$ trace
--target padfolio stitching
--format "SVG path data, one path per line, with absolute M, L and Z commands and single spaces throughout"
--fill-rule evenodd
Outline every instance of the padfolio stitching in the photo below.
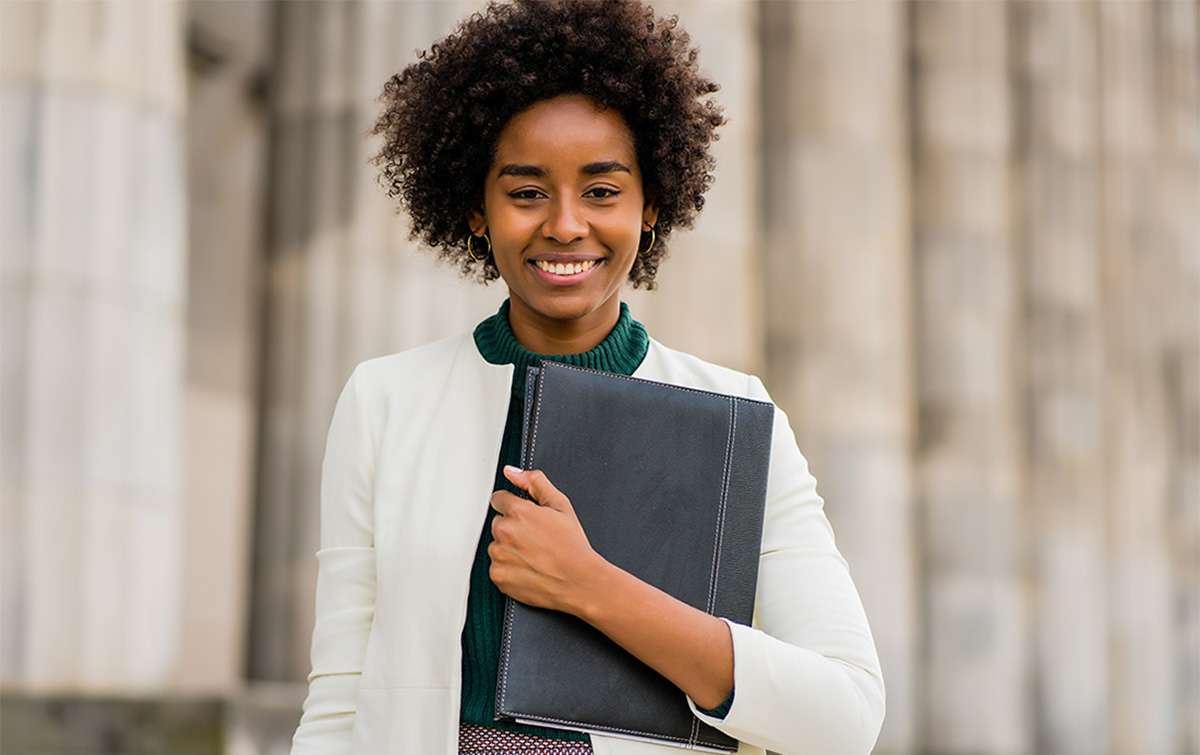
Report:
M 716 597 L 720 566 L 720 555 L 725 523 L 732 452 L 736 436 L 737 403 L 734 397 L 730 397 L 730 429 L 727 441 L 721 492 L 717 516 L 717 530 L 714 542 L 713 560 L 710 575 L 710 583 L 707 607 L 707 613 L 714 615 Z M 696 745 L 699 735 L 699 719 L 693 718 L 689 744 Z
M 501 662 L 499 670 L 499 684 L 500 694 L 499 705 L 501 713 L 507 714 L 506 697 L 507 687 L 506 683 L 509 655 L 507 651 L 511 645 L 512 619 L 513 608 L 513 598 L 507 598 L 505 611 L 506 615 L 504 624 L 505 628 L 504 650 L 501 654 Z M 525 456 L 522 460 L 523 466 L 527 466 L 534 456 L 542 401 L 542 394 L 539 389 L 534 402 L 534 414 L 528 447 L 525 451 Z
M 685 738 L 635 729 L 630 729 L 600 724 L 588 724 L 589 728 L 632 735 L 650 736 L 657 740 L 667 740 L 692 745 L 700 744 L 699 719 L 693 717 L 692 726 L 692 733 L 690 737 Z M 580 726 L 578 721 L 547 716 L 540 716 L 530 715 L 525 717 L 529 720 L 545 723 L 556 723 L 571 727 Z M 504 703 L 504 691 L 501 695 L 501 714 L 510 715 Z M 502 666 L 500 677 L 502 683 L 506 677 L 507 661 Z M 507 612 L 511 614 L 512 604 L 510 600 Z M 713 742 L 704 742 L 711 746 Z
M 498 713 L 507 714 L 506 697 L 507 687 L 506 683 L 508 664 L 508 650 L 511 646 L 511 631 L 513 604 L 512 599 L 508 597 L 505 609 L 505 627 L 504 648 L 501 654 L 502 662 L 499 669 L 499 684 L 500 696 Z
M 588 728 L 633 735 L 649 736 L 656 740 L 668 740 L 691 745 L 696 743 L 680 737 L 647 732 L 635 729 L 627 729 L 599 724 L 588 724 Z M 538 721 L 544 723 L 556 723 L 563 724 L 569 727 L 579 727 L 579 722 L 568 719 L 562 719 L 546 716 L 528 716 L 528 720 Z
M 672 389 L 722 398 L 732 399 L 739 402 L 748 402 L 768 406 L 773 406 L 770 402 L 704 390 L 614 373 L 609 373 L 598 370 L 555 362 L 542 362 L 546 366 L 553 365 L 554 367 L 622 379 L 634 382 L 648 383 Z
M 710 583 L 707 607 L 707 613 L 714 614 L 715 604 L 720 565 L 720 552 L 722 543 L 727 503 L 732 452 L 736 433 L 736 421 L 737 417 L 736 402 L 730 396 L 730 411 L 731 419 L 729 435 L 727 439 L 726 452 L 723 472 L 721 493 L 718 505 L 717 517 L 712 564 L 710 574 Z
M 527 465 L 531 462 L 534 455 L 534 450 L 536 446 L 537 435 L 537 431 L 540 424 L 540 411 L 542 404 L 542 394 L 540 388 L 535 399 L 533 424 L 529 446 L 526 453 L 527 458 L 522 462 Z M 539 377 L 539 381 L 544 378 L 544 371 Z

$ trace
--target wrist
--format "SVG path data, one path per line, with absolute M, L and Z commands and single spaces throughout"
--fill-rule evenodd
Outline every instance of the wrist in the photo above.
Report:
M 577 584 L 577 588 L 569 598 L 564 610 L 589 624 L 596 625 L 607 612 L 606 604 L 612 601 L 620 592 L 620 580 L 626 573 L 596 553 L 595 558 L 585 571 L 585 577 Z

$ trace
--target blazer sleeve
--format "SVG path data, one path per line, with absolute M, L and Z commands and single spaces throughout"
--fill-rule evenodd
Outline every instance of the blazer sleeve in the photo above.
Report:
M 865 755 L 874 747 L 884 715 L 884 688 L 878 658 L 865 613 L 846 564 L 838 550 L 812 475 L 797 446 L 786 416 L 777 408 L 774 426 L 754 627 L 729 622 L 734 648 L 735 700 L 723 719 L 707 716 L 689 700 L 694 713 L 702 720 L 740 740 L 785 755 Z M 755 377 L 748 394 L 765 399 L 768 395 Z
M 322 470 L 320 532 L 316 594 L 316 615 L 311 648 L 312 671 L 308 678 L 310 685 L 301 720 L 293 739 L 292 755 L 347 755 L 350 750 L 360 680 L 375 608 L 376 588 L 373 501 L 376 446 L 365 404 L 368 392 L 363 365 L 359 365 L 346 385 L 336 405 L 330 427 Z

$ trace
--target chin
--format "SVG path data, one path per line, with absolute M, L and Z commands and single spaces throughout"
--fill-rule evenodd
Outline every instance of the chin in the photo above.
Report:
M 536 311 L 543 316 L 549 319 L 567 322 L 582 320 L 600 308 L 599 304 L 593 304 L 573 302 L 564 302 L 560 303 L 553 303 L 538 307 Z
M 590 293 L 565 291 L 555 296 L 540 296 L 534 299 L 523 299 L 525 306 L 545 318 L 565 322 L 580 320 L 604 308 L 606 303 L 616 298 L 616 293 L 606 297 Z

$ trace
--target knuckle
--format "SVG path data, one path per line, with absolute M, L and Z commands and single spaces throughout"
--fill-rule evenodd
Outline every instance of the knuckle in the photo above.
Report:
M 503 568 L 507 557 L 505 549 L 499 545 L 494 543 L 488 547 L 489 565 L 489 573 L 493 570 Z

